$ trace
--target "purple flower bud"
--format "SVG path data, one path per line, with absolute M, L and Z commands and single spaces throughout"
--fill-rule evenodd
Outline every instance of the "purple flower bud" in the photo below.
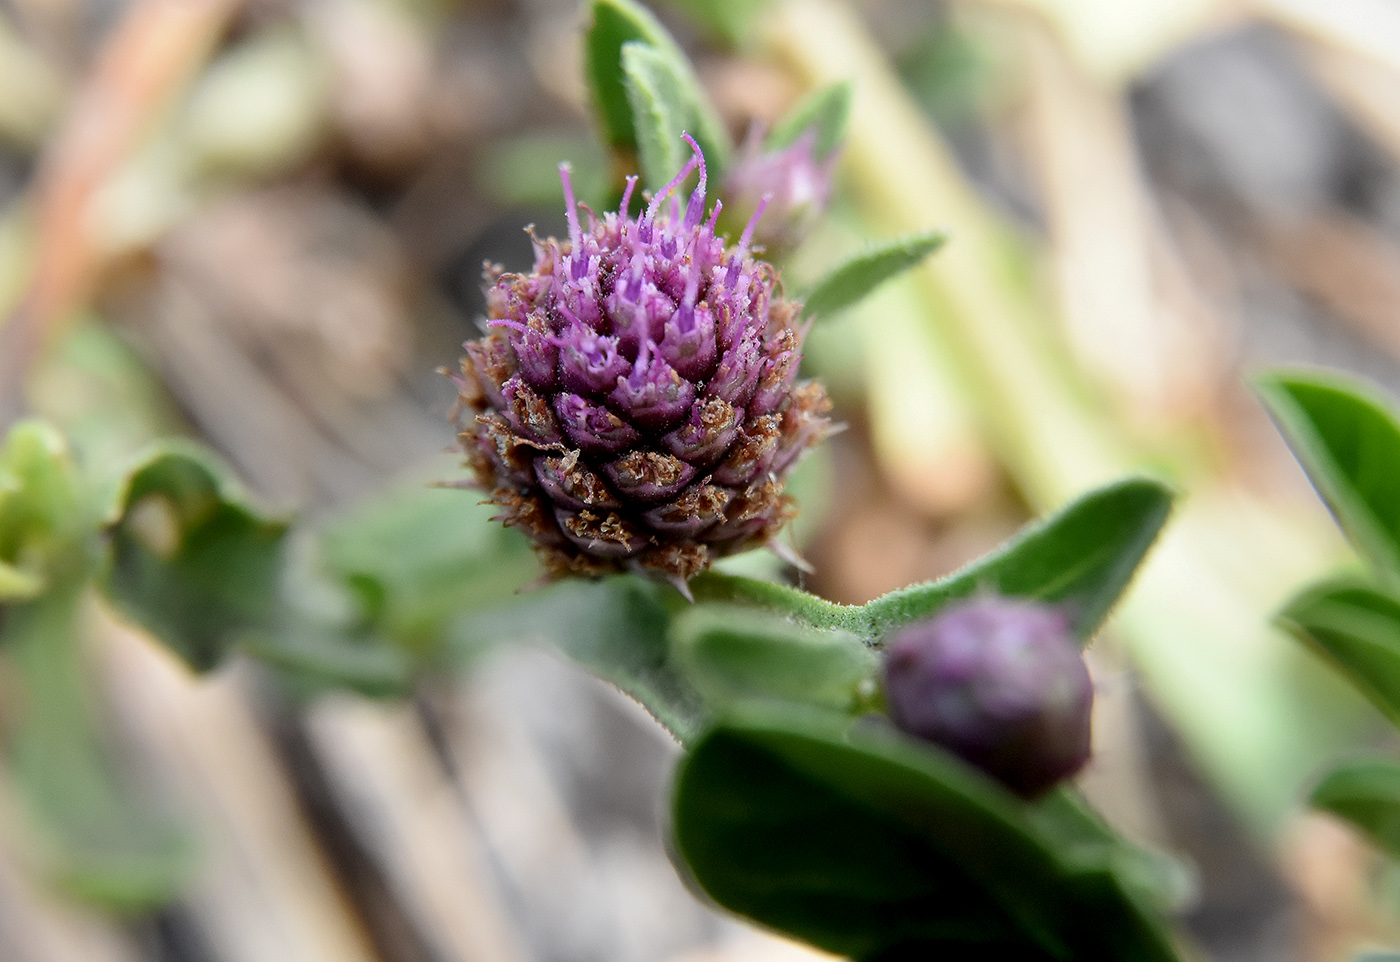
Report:
M 816 157 L 817 129 L 809 129 L 784 149 L 766 152 L 762 146 L 761 130 L 755 126 L 751 131 L 736 160 L 726 175 L 723 188 L 732 205 L 731 214 L 743 217 L 751 216 L 768 199 L 764 216 L 754 234 L 754 241 L 771 250 L 788 249 L 800 242 L 827 206 L 836 151 L 821 160 Z
M 935 618 L 909 626 L 896 634 L 885 649 L 885 690 L 891 719 L 900 730 L 937 744 L 982 769 L 1022 797 L 1034 798 L 1080 769 L 1089 758 L 1092 682 L 1063 612 L 1050 606 L 1027 600 L 986 595 L 951 604 Z
M 803 336 L 799 306 L 784 298 L 775 268 L 750 256 L 756 216 L 733 247 L 716 234 L 719 201 L 706 219 L 706 169 L 698 147 L 688 138 L 695 157 L 635 220 L 628 213 L 632 180 L 617 212 L 580 217 L 566 168 L 560 169 L 568 205 L 569 240 L 535 239 L 535 268 L 530 274 L 486 273 L 490 332 L 466 345 L 459 385 L 460 408 L 469 414 L 460 437 L 471 467 L 505 522 L 534 538 L 550 575 L 641 569 L 681 584 L 720 557 L 769 542 L 793 514 L 793 500 L 783 493 L 783 478 L 799 456 L 827 432 L 829 402 L 819 384 L 795 381 Z M 685 177 L 698 169 L 700 183 L 684 203 L 676 194 Z

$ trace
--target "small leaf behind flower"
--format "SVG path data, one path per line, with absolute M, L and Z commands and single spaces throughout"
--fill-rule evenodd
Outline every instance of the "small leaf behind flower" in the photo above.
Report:
M 590 5 L 591 21 L 584 38 L 585 72 L 604 137 L 612 145 L 635 146 L 635 129 L 622 71 L 621 53 L 624 43 L 641 40 L 659 47 L 672 42 L 664 29 L 647 10 L 624 0 L 596 0 Z
M 1389 759 L 1367 759 L 1348 762 L 1332 770 L 1315 788 L 1310 800 L 1313 805 L 1348 821 L 1394 858 L 1400 859 L 1400 763 Z
M 681 98 L 686 106 L 685 128 L 694 136 L 712 167 L 711 176 L 717 177 L 728 163 L 732 149 L 727 133 L 715 110 L 704 94 L 686 56 L 670 35 L 648 10 L 630 0 L 594 0 L 590 5 L 591 21 L 585 35 L 585 73 L 605 139 L 615 147 L 638 148 L 637 126 L 628 92 L 623 62 L 623 47 L 630 42 L 640 42 L 651 47 L 667 63 L 667 71 L 679 82 Z
M 629 41 L 622 46 L 621 61 L 627 98 L 632 109 L 638 152 L 645 186 L 655 191 L 661 189 L 684 167 L 689 151 L 683 139 L 690 111 L 684 97 L 682 79 L 677 74 L 672 61 L 656 48 L 642 41 Z
M 1028 526 L 1000 548 L 946 578 L 900 589 L 860 606 L 839 605 L 785 586 L 707 573 L 692 584 L 698 600 L 727 600 L 782 610 L 817 627 L 845 629 L 873 643 L 901 625 L 933 616 L 943 605 L 983 589 L 1064 606 L 1070 616 L 1072 629 L 1081 642 L 1090 639 L 1127 585 L 1169 514 L 1172 494 L 1160 482 L 1133 478 L 1093 491 L 1044 521 Z
M 818 160 L 824 159 L 840 146 L 845 139 L 854 89 L 849 81 L 842 81 L 814 92 L 800 102 L 774 126 L 765 143 L 765 148 L 770 151 L 779 151 L 791 145 L 809 130 L 816 129 L 814 152 Z
M 1373 390 L 1356 380 L 1329 372 L 1289 371 L 1272 373 L 1255 380 L 1255 388 L 1311 480 L 1357 551 L 1367 560 L 1380 577 L 1400 584 L 1400 424 L 1391 405 L 1376 396 Z
M 1278 616 L 1279 623 L 1306 642 L 1342 672 L 1396 724 L 1400 726 L 1400 598 L 1357 578 L 1337 578 L 1312 586 L 1293 599 Z
M 829 317 L 857 303 L 885 281 L 916 266 L 945 243 L 946 235 L 939 231 L 930 231 L 923 234 L 888 242 L 856 256 L 828 273 L 804 297 L 803 317 Z
M 104 587 L 120 611 L 161 640 L 198 670 L 210 669 L 245 632 L 270 629 L 279 615 L 279 588 L 286 524 L 265 516 L 252 506 L 229 471 L 210 454 L 192 444 L 171 442 L 157 447 L 138 463 L 118 497 L 112 526 L 113 560 Z

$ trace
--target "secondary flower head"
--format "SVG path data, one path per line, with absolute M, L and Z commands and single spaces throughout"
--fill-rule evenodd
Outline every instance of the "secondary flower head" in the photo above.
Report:
M 758 226 L 753 240 L 771 250 L 786 250 L 800 242 L 827 206 L 837 153 L 834 149 L 821 158 L 817 152 L 818 129 L 810 128 L 789 145 L 777 150 L 764 150 L 760 128 L 755 125 L 725 178 L 724 191 L 739 216 L 749 215 L 767 202 L 766 215 Z
M 940 745 L 979 767 L 1025 797 L 1036 797 L 1083 766 L 1089 757 L 1092 682 L 1062 611 L 1042 603 L 987 595 L 952 604 L 934 619 L 910 626 L 894 637 L 886 649 L 885 685 L 891 718 L 899 729 Z
M 466 345 L 459 385 L 460 407 L 471 415 L 460 435 L 468 462 L 506 524 L 528 532 L 551 576 L 637 569 L 683 585 L 716 558 L 770 542 L 795 511 L 782 481 L 799 456 L 827 431 L 829 402 L 820 384 L 796 380 L 803 337 L 798 305 L 783 298 L 775 269 L 749 253 L 758 211 L 735 247 L 714 233 L 720 202 L 705 216 L 706 168 L 695 142 L 687 137 L 694 156 L 635 220 L 627 213 L 636 178 L 629 178 L 618 212 L 580 219 L 566 165 L 561 165 L 569 228 L 568 241 L 535 240 L 535 267 L 528 275 L 487 268 L 489 331 Z M 698 186 L 682 204 L 679 187 L 698 167 Z

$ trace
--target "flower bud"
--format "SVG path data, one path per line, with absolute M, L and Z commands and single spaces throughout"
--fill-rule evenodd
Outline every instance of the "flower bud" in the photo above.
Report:
M 1032 799 L 1080 769 L 1089 757 L 1092 683 L 1064 612 L 1039 602 L 986 595 L 951 604 L 933 619 L 911 625 L 893 637 L 885 650 L 885 689 L 890 715 L 897 728 L 943 747 L 993 776 L 1019 795 Z

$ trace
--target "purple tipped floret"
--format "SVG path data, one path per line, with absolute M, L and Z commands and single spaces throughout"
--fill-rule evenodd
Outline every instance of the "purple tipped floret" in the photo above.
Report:
M 569 441 L 586 455 L 616 455 L 632 445 L 641 438 L 641 434 L 605 405 L 594 402 L 575 394 L 559 394 L 554 401 L 554 409 Z
M 934 618 L 905 628 L 890 641 L 885 652 L 884 681 L 890 717 L 899 729 L 945 748 L 988 773 L 1022 797 L 1035 798 L 1080 769 L 1089 758 L 1092 681 L 1063 611 L 1029 600 L 985 595 L 951 604 Z

